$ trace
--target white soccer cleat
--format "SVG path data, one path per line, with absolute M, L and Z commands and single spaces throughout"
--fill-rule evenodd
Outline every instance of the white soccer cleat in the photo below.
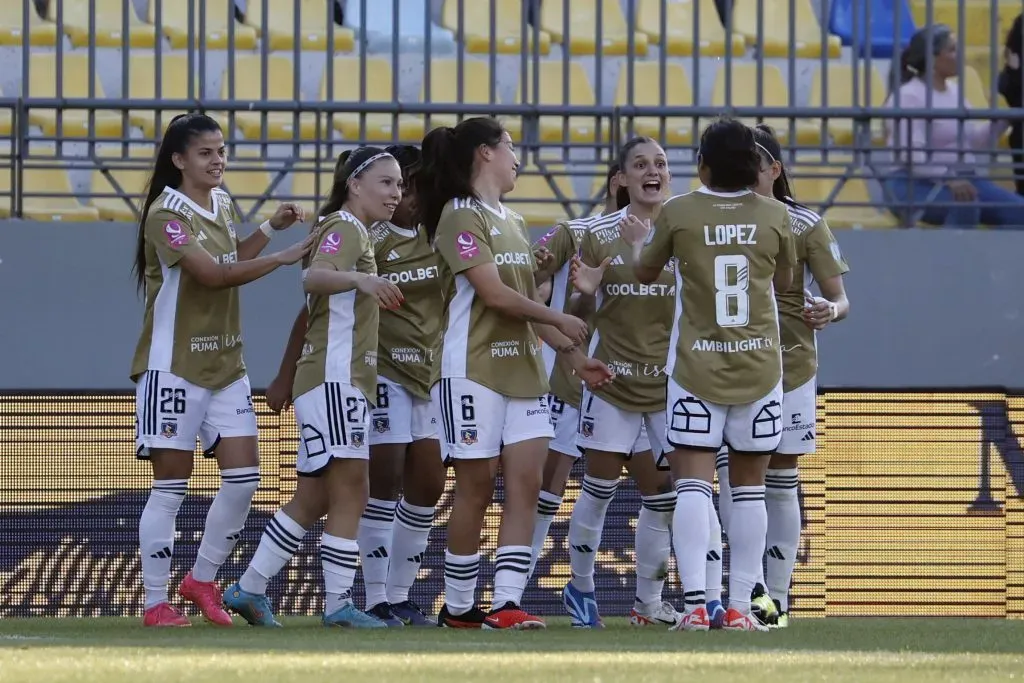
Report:
M 642 603 L 636 600 L 630 614 L 630 623 L 635 626 L 659 625 L 673 627 L 680 623 L 682 616 L 669 602 Z

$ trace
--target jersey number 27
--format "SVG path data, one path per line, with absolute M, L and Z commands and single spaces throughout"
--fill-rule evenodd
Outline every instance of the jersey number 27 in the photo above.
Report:
M 716 322 L 719 327 L 743 327 L 749 323 L 749 261 L 744 255 L 718 255 L 714 261 L 714 271 L 716 295 Z

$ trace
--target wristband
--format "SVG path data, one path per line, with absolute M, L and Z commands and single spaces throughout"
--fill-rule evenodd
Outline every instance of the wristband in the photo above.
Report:
M 269 220 L 262 223 L 259 227 L 259 229 L 268 239 L 272 238 L 275 231 L 271 224 Z

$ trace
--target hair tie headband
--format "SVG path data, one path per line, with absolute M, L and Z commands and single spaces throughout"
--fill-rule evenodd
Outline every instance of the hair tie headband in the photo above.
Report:
M 383 153 L 378 153 L 371 156 L 365 160 L 360 164 L 350 173 L 349 177 L 352 178 L 356 177 L 361 172 L 370 165 L 381 158 L 395 158 L 390 153 L 382 152 Z
M 776 160 L 772 154 L 764 146 L 759 143 L 755 141 L 755 145 L 768 157 L 771 163 L 775 163 Z

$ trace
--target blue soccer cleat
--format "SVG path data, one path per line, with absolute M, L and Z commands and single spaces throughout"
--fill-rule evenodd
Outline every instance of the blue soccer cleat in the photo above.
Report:
M 387 624 L 377 618 L 377 617 L 357 609 L 353 603 L 349 602 L 344 605 L 330 614 L 324 614 L 322 621 L 323 625 L 329 627 L 370 628 L 388 628 Z
M 405 623 L 394 614 L 392 607 L 388 602 L 382 602 L 366 610 L 366 613 L 376 617 L 383 622 L 388 628 L 404 627 Z
M 595 592 L 581 592 L 570 581 L 562 591 L 563 603 L 571 619 L 571 625 L 576 628 L 587 628 L 596 629 L 605 628 L 599 613 Z
M 709 618 L 710 628 L 716 630 L 721 629 L 724 622 L 726 611 L 721 601 L 715 600 L 707 603 L 706 608 Z
M 436 627 L 436 623 L 427 617 L 421 609 L 412 600 L 407 600 L 402 602 L 391 605 L 391 610 L 393 615 L 407 626 L 425 626 Z
M 266 595 L 252 593 L 242 590 L 239 584 L 235 583 L 226 589 L 223 595 L 223 603 L 227 609 L 238 614 L 253 626 L 263 627 L 280 628 L 281 624 L 275 619 L 271 605 Z

